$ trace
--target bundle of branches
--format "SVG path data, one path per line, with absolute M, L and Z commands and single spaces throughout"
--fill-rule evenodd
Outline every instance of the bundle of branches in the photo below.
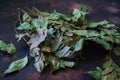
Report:
M 16 39 L 17 37 L 19 42 L 24 36 L 25 36 L 29 37 L 29 41 L 27 43 L 30 47 L 30 56 L 34 58 L 36 60 L 35 61 L 34 65 L 38 72 L 41 72 L 46 68 L 50 69 L 51 74 L 54 71 L 58 70 L 59 68 L 72 67 L 76 64 L 72 61 L 67 61 L 63 59 L 66 58 L 73 59 L 79 56 L 82 52 L 83 46 L 84 48 L 84 43 L 88 41 L 91 41 L 97 44 L 98 44 L 104 48 L 109 51 L 113 51 L 118 55 L 120 55 L 119 50 L 120 52 L 120 47 L 119 49 L 120 43 L 120 32 L 118 31 L 118 27 L 117 27 L 113 24 L 111 24 L 107 21 L 106 20 L 99 22 L 94 22 L 87 20 L 86 16 L 88 12 L 86 11 L 88 10 L 86 6 L 81 6 L 81 8 L 79 9 L 74 9 L 70 14 L 66 15 L 56 12 L 58 11 L 50 12 L 42 12 L 35 8 L 32 9 L 27 12 L 23 10 L 22 9 L 23 15 L 22 20 L 20 24 L 21 25 L 17 27 L 17 30 L 21 30 L 25 32 L 23 33 L 16 34 Z

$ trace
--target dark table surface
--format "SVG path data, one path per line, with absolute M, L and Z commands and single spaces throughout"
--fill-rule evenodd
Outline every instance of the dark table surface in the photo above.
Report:
M 34 6 L 42 11 L 51 11 L 56 10 L 59 12 L 66 14 L 72 10 L 74 8 L 78 8 L 83 4 L 87 5 L 89 8 L 89 14 L 88 18 L 94 21 L 101 21 L 106 19 L 112 23 L 117 24 L 115 25 L 120 26 L 120 0 L 0 0 L 0 39 L 1 39 L 7 42 L 13 42 L 15 45 L 17 49 L 17 51 L 15 55 L 11 56 L 7 54 L 4 52 L 0 51 L 0 80 L 96 80 L 84 73 L 86 71 L 95 69 L 97 66 L 101 66 L 102 62 L 103 63 L 106 51 L 100 49 L 99 46 L 96 52 L 95 49 L 88 46 L 88 49 L 84 50 L 85 52 L 84 56 L 85 58 L 84 60 L 76 61 L 76 63 L 75 67 L 71 69 L 67 69 L 61 70 L 57 72 L 54 74 L 43 73 L 41 74 L 36 71 L 33 64 L 34 62 L 34 60 L 33 59 L 29 57 L 29 63 L 25 68 L 18 72 L 13 73 L 8 75 L 2 76 L 3 72 L 8 68 L 9 64 L 13 61 L 21 58 L 25 56 L 27 52 L 28 55 L 29 53 L 29 48 L 24 41 L 17 43 L 15 37 L 14 38 L 15 33 L 14 28 L 15 21 L 17 20 L 18 13 L 18 9 L 16 8 L 21 8 L 25 9 L 25 7 L 26 7 L 30 8 Z M 93 45 L 95 44 L 90 44 Z

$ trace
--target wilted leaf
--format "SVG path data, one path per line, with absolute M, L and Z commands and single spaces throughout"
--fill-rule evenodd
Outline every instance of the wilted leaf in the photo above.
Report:
M 56 56 L 60 57 L 58 58 L 64 57 L 68 57 L 69 56 L 71 51 L 70 52 L 70 47 L 67 46 L 63 47 L 63 48 L 56 52 Z
M 3 73 L 6 74 L 11 73 L 17 71 L 18 71 L 22 69 L 27 65 L 28 61 L 28 60 L 27 56 L 23 58 L 15 61 L 11 63 L 7 70 Z
M 44 41 L 47 35 L 47 29 L 37 29 L 38 34 L 33 34 L 31 37 L 30 42 L 29 40 L 28 44 L 31 44 L 30 49 L 32 49 L 36 47 L 42 42 Z
M 17 51 L 16 50 L 15 46 L 11 43 L 7 44 L 1 40 L 0 41 L 0 50 L 2 50 L 8 52 L 9 54 L 13 54 Z

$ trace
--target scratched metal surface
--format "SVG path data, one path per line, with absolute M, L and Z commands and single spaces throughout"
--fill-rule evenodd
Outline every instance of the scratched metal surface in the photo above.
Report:
M 41 74 L 36 71 L 33 65 L 34 61 L 33 59 L 29 57 L 29 62 L 27 66 L 23 69 L 21 71 L 17 72 L 7 75 L 3 76 L 2 74 L 7 68 L 10 63 L 15 60 L 23 57 L 27 54 L 29 53 L 29 48 L 24 41 L 22 41 L 19 43 L 17 43 L 15 37 L 14 39 L 15 32 L 13 27 L 15 22 L 17 19 L 18 12 L 17 8 L 23 8 L 28 7 L 30 8 L 34 6 L 41 10 L 42 11 L 51 11 L 56 10 L 59 12 L 67 14 L 69 12 L 74 8 L 78 8 L 83 4 L 87 5 L 89 8 L 89 14 L 88 18 L 94 21 L 100 21 L 106 19 L 115 24 L 119 26 L 120 26 L 120 1 L 118 0 L 0 0 L 0 39 L 1 39 L 7 42 L 13 42 L 17 48 L 17 51 L 15 55 L 11 56 L 7 54 L 4 52 L 0 51 L 0 80 L 96 80 L 83 73 L 86 71 L 97 68 L 95 67 L 97 66 L 101 66 L 102 62 L 103 63 L 106 51 L 99 47 L 93 48 L 89 46 L 84 50 L 83 50 L 85 54 L 83 55 L 85 59 L 79 61 L 75 61 L 76 63 L 75 67 L 71 69 L 59 70 L 61 71 L 56 72 L 56 74 L 52 74 L 44 73 Z M 90 45 L 97 46 L 93 44 L 92 44 Z

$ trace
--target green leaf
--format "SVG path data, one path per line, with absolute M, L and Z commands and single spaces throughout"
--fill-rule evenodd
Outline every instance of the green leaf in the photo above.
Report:
M 72 67 L 76 64 L 74 62 L 70 61 L 65 61 L 63 62 L 66 67 Z
M 80 17 L 81 17 L 81 13 L 79 9 L 74 9 L 73 14 L 72 12 L 73 16 L 72 18 L 73 22 L 77 22 Z
M 54 10 L 54 12 L 49 15 L 49 19 L 56 20 L 58 20 L 60 18 L 61 14 Z
M 6 74 L 11 73 L 17 71 L 18 71 L 22 69 L 27 65 L 28 61 L 28 60 L 27 56 L 23 58 L 15 61 L 11 63 L 7 70 L 3 73 Z
M 95 28 L 99 26 L 107 29 L 110 28 L 115 28 L 117 27 L 113 24 L 109 24 L 109 22 L 105 20 L 104 21 L 98 22 L 90 22 L 92 21 L 87 22 L 87 26 L 90 28 Z
M 33 26 L 37 29 L 38 28 L 43 28 L 48 26 L 48 21 L 44 19 L 41 17 L 37 18 L 39 19 L 33 19 L 32 22 Z
M 84 39 L 82 37 L 74 46 L 74 51 L 77 51 L 82 50 L 84 42 Z
M 99 24 L 100 23 L 93 22 L 89 22 L 88 21 L 87 26 L 91 28 L 96 28 Z
M 11 43 L 7 44 L 1 40 L 0 41 L 0 50 L 2 50 L 8 52 L 9 54 L 13 54 L 17 51 L 16 50 L 15 46 Z
M 91 71 L 86 72 L 92 77 L 96 78 L 97 80 L 101 80 L 102 76 L 102 70 L 98 67 L 95 69 L 97 70 Z
M 97 23 L 101 24 L 99 25 L 104 25 L 110 23 L 106 20 L 102 21 Z
M 81 8 L 79 9 L 74 9 L 72 13 L 72 21 L 75 22 L 79 22 L 80 25 L 81 21 L 83 24 L 85 20 L 85 16 L 87 13 L 88 8 L 85 6 L 81 6 Z
M 118 28 L 113 24 L 106 24 L 102 26 L 105 28 Z
M 19 30 L 33 30 L 34 29 L 33 26 L 31 26 L 28 22 L 24 22 L 19 26 L 16 28 Z
M 6 49 L 8 53 L 13 54 L 17 51 L 16 50 L 15 46 L 11 43 L 9 43 L 6 48 Z
M 114 53 L 118 56 L 120 56 L 120 46 L 116 47 L 113 48 Z
M 107 42 L 104 40 L 97 38 L 93 38 L 91 39 L 87 39 L 90 40 L 99 44 L 104 48 L 107 50 L 111 50 L 111 45 Z
M 110 23 L 106 20 L 96 23 L 104 28 L 108 29 L 109 28 L 118 28 L 113 24 L 108 24 Z
M 100 35 L 97 31 L 91 30 L 75 30 L 71 31 L 71 32 L 79 36 L 84 37 L 88 37 L 86 38 L 91 37 L 99 37 Z
M 80 9 L 80 11 L 84 12 L 82 13 L 83 15 L 87 14 L 88 7 L 84 5 L 82 5 Z

